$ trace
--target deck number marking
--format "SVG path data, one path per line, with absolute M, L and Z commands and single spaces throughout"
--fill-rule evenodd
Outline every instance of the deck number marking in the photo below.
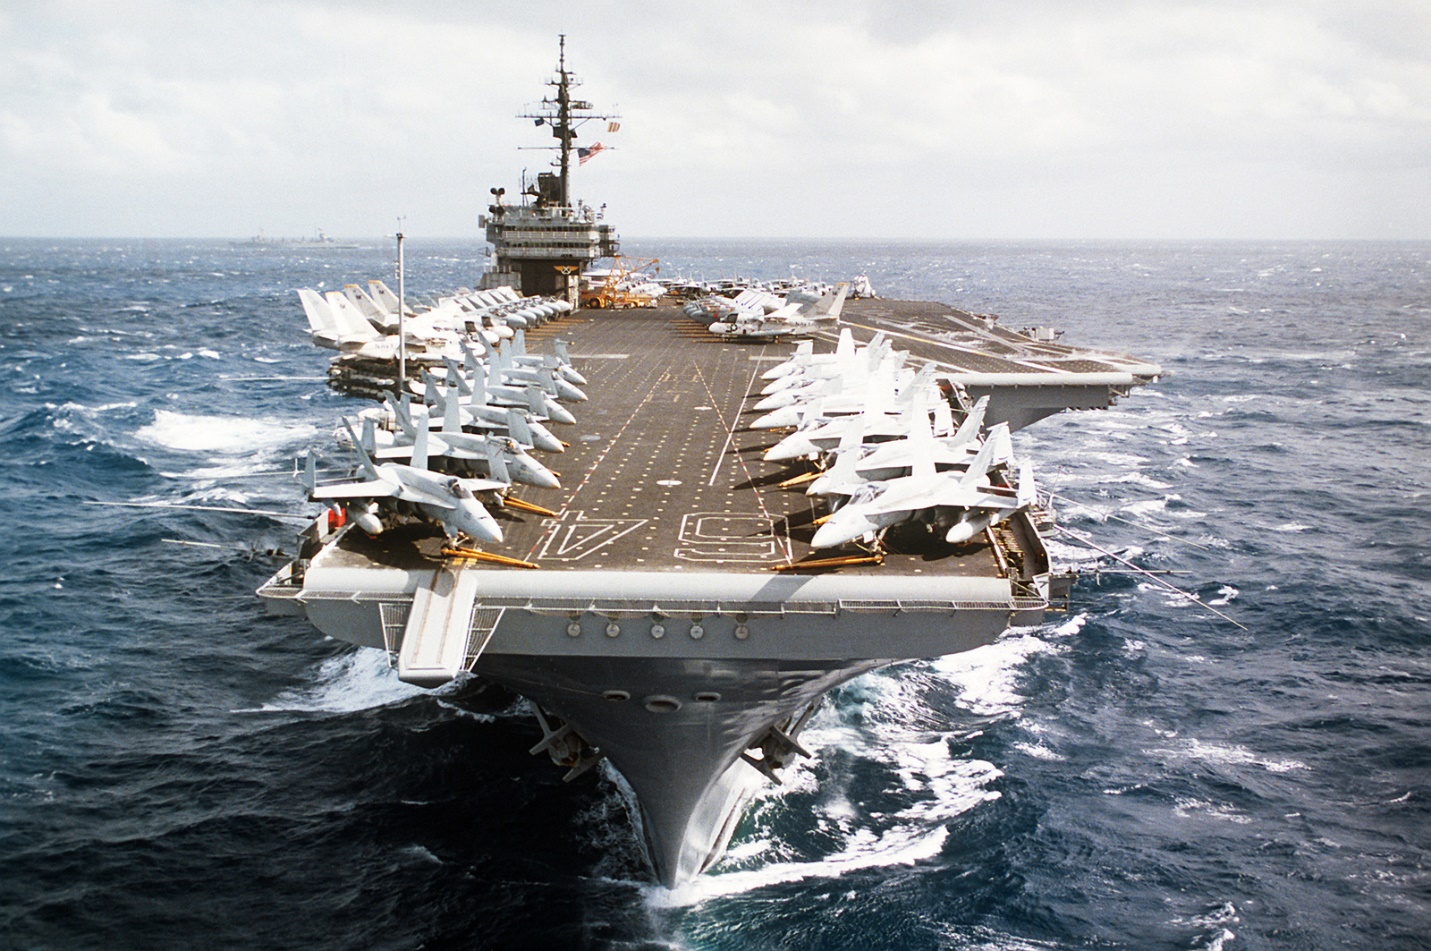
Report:
M 539 557 L 547 560 L 576 561 L 612 544 L 619 539 L 646 524 L 648 519 L 597 518 L 593 519 L 583 518 L 583 511 L 567 512 L 548 534 Z
M 716 513 L 689 513 L 683 516 L 674 557 L 681 560 L 707 562 L 769 562 L 777 554 L 777 542 L 772 521 L 764 515 Z

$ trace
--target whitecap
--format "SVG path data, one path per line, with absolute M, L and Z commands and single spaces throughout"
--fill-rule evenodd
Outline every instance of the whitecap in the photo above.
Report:
M 368 648 L 360 649 L 328 659 L 319 666 L 314 683 L 309 686 L 279 694 L 275 699 L 255 710 L 235 712 L 296 712 L 351 713 L 391 705 L 424 693 L 423 689 L 403 682 L 389 663 L 386 652 Z
M 818 860 L 769 864 L 756 869 L 730 872 L 711 872 L 673 890 L 651 885 L 645 887 L 647 901 L 654 907 L 665 908 L 688 907 L 766 887 L 814 878 L 831 879 L 862 869 L 914 864 L 934 858 L 941 852 L 949 831 L 940 825 L 932 830 L 915 830 L 908 827 L 898 827 L 878 835 L 868 830 L 858 830 L 841 851 Z
M 273 420 L 245 417 L 194 415 L 159 409 L 153 422 L 136 431 L 137 438 L 152 444 L 183 451 L 232 453 L 252 453 L 259 449 L 276 447 L 312 437 L 315 428 L 308 426 L 297 427 Z
M 1183 797 L 1175 799 L 1174 814 L 1181 818 L 1191 818 L 1195 813 L 1237 824 L 1248 824 L 1253 820 L 1244 814 L 1239 812 L 1231 805 Z
M 1144 515 L 1155 512 L 1162 512 L 1170 500 L 1177 500 L 1179 496 L 1174 495 L 1166 498 L 1140 501 L 1127 504 L 1122 507 L 1121 511 L 1131 514 Z
M 1205 604 L 1212 606 L 1222 606 L 1237 598 L 1240 593 L 1238 589 L 1232 586 L 1224 584 L 1219 588 L 1219 597 L 1215 599 L 1204 601 Z
M 1229 766 L 1256 766 L 1273 773 L 1281 773 L 1308 769 L 1305 764 L 1295 760 L 1277 760 L 1260 757 L 1246 747 L 1238 744 L 1205 743 L 1195 738 L 1188 738 L 1178 746 L 1144 750 L 1149 755 L 1157 755 Z
M 1028 743 L 1020 742 L 1013 745 L 1015 749 L 1033 758 L 1049 761 L 1065 761 L 1066 757 L 1058 753 L 1041 743 Z
M 958 704 L 982 717 L 1016 712 L 1026 698 L 1016 690 L 1016 684 L 1027 661 L 1038 654 L 1060 652 L 1063 648 L 1048 642 L 1031 633 L 1018 633 L 1005 636 L 995 643 L 972 650 L 945 656 L 931 662 L 931 666 L 942 674 L 944 679 L 958 688 Z

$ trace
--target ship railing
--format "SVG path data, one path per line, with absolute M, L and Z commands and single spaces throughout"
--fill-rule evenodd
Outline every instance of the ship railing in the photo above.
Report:
M 841 613 L 951 613 L 963 611 L 1030 611 L 1047 609 L 1047 599 L 1029 594 L 1017 594 L 1010 598 L 984 601 L 929 599 L 850 599 L 761 603 L 700 600 L 621 601 L 611 602 L 592 599 L 543 599 L 539 602 L 522 598 L 478 598 L 474 607 L 526 612 L 532 615 L 569 618 L 589 614 L 616 620 L 650 617 L 770 617 L 815 615 L 835 616 Z M 395 636 L 399 642 L 411 599 L 395 599 L 389 594 L 375 595 L 358 592 L 308 592 L 303 600 L 371 601 L 379 606 L 386 640 Z

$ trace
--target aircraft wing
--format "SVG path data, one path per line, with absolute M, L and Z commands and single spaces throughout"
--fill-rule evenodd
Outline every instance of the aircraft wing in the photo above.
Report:
M 961 485 L 951 480 L 949 485 L 942 487 L 933 494 L 933 505 L 949 507 L 975 508 L 997 510 L 1011 510 L 1019 507 L 1015 498 L 996 494 L 976 488 Z
M 456 508 L 456 500 L 453 496 L 430 492 L 408 484 L 402 484 L 392 495 L 399 500 L 446 509 Z
M 474 478 L 463 478 L 462 483 L 475 493 L 486 492 L 503 492 L 511 487 L 509 483 L 490 479 Z
M 885 514 L 938 507 L 976 508 L 1000 510 L 1017 508 L 1018 504 L 1014 498 L 997 495 L 973 488 L 962 486 L 950 479 L 947 485 L 942 485 L 928 492 L 915 495 L 898 492 L 887 492 L 861 503 L 862 511 L 871 514 Z
M 394 486 L 385 480 L 370 480 L 315 487 L 310 493 L 310 499 L 315 501 L 330 499 L 372 499 L 400 497 Z

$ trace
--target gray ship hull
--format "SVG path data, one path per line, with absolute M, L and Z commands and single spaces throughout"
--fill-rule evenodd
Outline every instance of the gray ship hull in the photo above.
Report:
M 629 782 L 640 804 L 645 838 L 655 877 L 673 887 L 706 870 L 720 858 L 751 794 L 802 751 L 798 738 L 804 717 L 828 690 L 860 674 L 901 659 L 957 653 L 991 643 L 1013 622 L 1030 623 L 1042 616 L 1043 600 L 1014 597 L 1007 580 L 995 578 L 920 579 L 646 573 L 615 579 L 600 572 L 542 573 L 473 568 L 484 590 L 471 611 L 462 657 L 472 672 L 521 694 L 536 705 L 545 735 L 533 752 L 548 752 L 575 777 L 603 758 Z M 302 613 L 324 633 L 354 643 L 388 650 L 400 658 L 415 593 L 433 582 L 436 571 L 367 567 L 360 578 L 341 562 L 336 546 L 318 557 L 298 586 L 280 574 L 260 591 L 275 610 Z
M 694 877 L 713 865 L 724 851 L 748 799 L 768 778 L 741 757 L 777 724 L 794 722 L 829 689 L 884 662 L 674 661 L 653 658 L 571 659 L 501 656 L 481 659 L 474 672 L 527 696 L 570 725 L 628 781 L 640 805 L 647 848 L 658 881 L 671 888 Z M 628 684 L 639 692 L 624 701 L 591 694 L 591 681 Z

